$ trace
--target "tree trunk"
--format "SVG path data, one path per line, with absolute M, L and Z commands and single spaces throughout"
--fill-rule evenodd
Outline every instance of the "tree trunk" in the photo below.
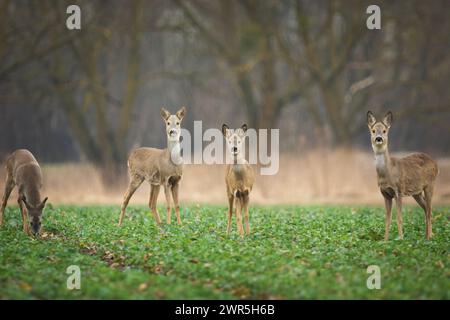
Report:
M 114 193 L 118 191 L 123 191 L 124 187 L 126 186 L 128 179 L 126 161 L 122 163 L 113 162 L 105 163 L 97 163 L 96 166 L 101 178 L 103 186 L 106 192 Z

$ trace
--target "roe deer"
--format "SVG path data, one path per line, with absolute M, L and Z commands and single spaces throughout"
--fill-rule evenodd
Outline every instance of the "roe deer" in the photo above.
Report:
M 3 223 L 3 218 L 8 199 L 14 187 L 18 186 L 18 202 L 22 216 L 23 226 L 23 231 L 30 235 L 29 225 L 31 230 L 34 235 L 39 234 L 41 227 L 43 209 L 48 198 L 47 197 L 41 202 L 40 190 L 42 186 L 42 173 L 39 165 L 32 153 L 24 149 L 19 149 L 12 153 L 6 160 L 6 180 L 4 193 L 0 210 L 0 227 Z M 27 215 L 29 219 L 29 224 L 27 224 Z
M 228 164 L 226 167 L 226 172 L 225 179 L 229 206 L 228 215 L 227 234 L 229 234 L 231 225 L 233 210 L 233 205 L 235 202 L 236 210 L 236 216 L 238 231 L 243 238 L 244 234 L 241 215 L 243 210 L 245 217 L 246 231 L 247 235 L 250 234 L 249 215 L 249 195 L 252 189 L 255 180 L 253 168 L 248 163 L 245 159 L 242 150 L 242 146 L 244 142 L 247 126 L 245 123 L 240 129 L 232 130 L 224 123 L 222 127 L 222 132 L 226 140 L 226 143 L 229 151 L 233 157 L 233 164 Z
M 161 110 L 161 116 L 166 125 L 166 131 L 168 146 L 166 149 L 145 148 L 139 148 L 134 150 L 129 157 L 128 162 L 128 168 L 130 179 L 129 185 L 124 197 L 119 220 L 119 226 L 122 224 L 126 209 L 130 199 L 136 190 L 144 180 L 148 181 L 151 187 L 149 206 L 158 225 L 162 224 L 156 206 L 161 184 L 163 185 L 167 204 L 167 224 L 171 223 L 171 192 L 179 225 L 181 222 L 180 211 L 178 199 L 179 183 L 182 176 L 183 162 L 182 163 L 180 140 L 181 131 L 180 124 L 186 113 L 186 108 L 182 107 L 175 115 L 171 115 L 168 111 L 163 108 Z
M 426 154 L 422 153 L 414 153 L 408 156 L 401 158 L 390 157 L 388 150 L 388 135 L 393 119 L 393 114 L 389 111 L 381 121 L 377 121 L 370 110 L 367 114 L 367 122 L 371 137 L 371 142 L 375 157 L 376 168 L 379 188 L 384 198 L 386 214 L 385 219 L 385 240 L 389 239 L 389 231 L 391 220 L 392 199 L 395 198 L 396 202 L 398 231 L 400 239 L 403 239 L 402 220 L 402 196 L 412 196 L 424 211 L 426 220 L 426 239 L 429 240 L 432 234 L 432 200 L 434 185 L 438 172 L 437 163 Z

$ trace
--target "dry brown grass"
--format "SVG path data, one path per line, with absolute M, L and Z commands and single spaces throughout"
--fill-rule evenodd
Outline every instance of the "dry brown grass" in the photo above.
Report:
M 264 204 L 382 204 L 382 198 L 377 188 L 376 177 L 372 154 L 355 150 L 338 150 L 332 151 L 319 149 L 305 154 L 293 155 L 283 155 L 280 160 L 280 169 L 277 175 L 271 176 L 258 176 L 251 197 L 252 203 Z M 122 194 L 127 186 L 117 186 L 117 191 L 107 191 L 102 185 L 100 174 L 92 165 L 87 164 L 69 163 L 71 164 L 43 165 L 45 187 L 44 193 L 49 196 L 50 202 L 61 204 L 120 204 L 122 200 Z M 187 165 L 185 170 L 180 193 L 180 201 L 186 203 L 201 203 L 226 204 L 226 197 L 223 165 Z M 435 204 L 450 204 L 450 159 L 438 159 L 440 171 L 435 192 Z M 148 184 L 144 183 L 138 190 L 130 202 L 134 204 L 144 204 L 148 203 L 149 189 Z M 3 167 L 0 171 L 0 189 L 3 194 L 5 171 Z M 164 195 L 161 191 L 159 201 L 160 205 L 164 203 Z M 16 201 L 14 193 L 10 201 Z M 409 203 L 414 203 L 410 198 Z

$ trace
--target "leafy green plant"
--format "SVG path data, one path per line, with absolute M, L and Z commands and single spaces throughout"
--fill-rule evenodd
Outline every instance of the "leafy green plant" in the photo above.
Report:
M 431 241 L 424 240 L 425 228 L 423 212 L 416 208 L 404 210 L 404 241 L 394 240 L 398 230 L 393 223 L 390 241 L 383 241 L 384 223 L 384 210 L 378 207 L 311 206 L 307 207 L 290 206 L 252 207 L 250 211 L 252 234 L 243 239 L 237 234 L 235 225 L 230 237 L 226 235 L 225 207 L 192 205 L 183 208 L 183 226 L 172 224 L 157 228 L 147 207 L 130 207 L 122 228 L 117 226 L 119 208 L 110 206 L 75 207 L 71 206 L 50 207 L 45 211 L 44 233 L 40 239 L 29 238 L 21 230 L 20 216 L 16 208 L 7 208 L 4 225 L 0 230 L 0 298 L 56 299 L 253 299 L 279 298 L 284 299 L 413 299 L 450 299 L 449 245 L 450 235 L 449 230 L 450 208 L 442 207 L 434 210 L 433 237 Z M 382 286 L 381 290 L 369 290 L 366 286 L 368 265 L 379 265 L 381 272 Z M 78 265 L 81 270 L 81 290 L 68 290 L 66 268 L 71 265 Z

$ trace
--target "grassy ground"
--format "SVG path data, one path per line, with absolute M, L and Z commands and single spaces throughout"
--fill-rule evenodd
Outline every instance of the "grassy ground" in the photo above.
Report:
M 0 298 L 76 299 L 97 298 L 128 299 L 132 298 L 193 299 L 199 298 L 216 299 L 256 298 L 313 299 L 353 299 L 366 298 L 411 299 L 450 299 L 449 206 L 435 209 L 432 241 L 424 241 L 425 226 L 423 212 L 417 208 L 404 208 L 405 241 L 396 240 L 397 230 L 394 217 L 390 242 L 382 241 L 384 229 L 383 208 L 366 207 L 251 207 L 252 236 L 242 239 L 237 235 L 235 224 L 232 235 L 226 236 L 225 208 L 213 206 L 190 206 L 183 209 L 184 226 L 165 225 L 159 230 L 145 207 L 129 207 L 127 219 L 121 228 L 117 227 L 118 207 L 50 207 L 45 212 L 45 231 L 41 239 L 28 238 L 21 230 L 20 215 L 17 208 L 8 208 L 5 214 L 5 223 L 0 232 Z M 81 290 L 68 291 L 66 267 L 77 264 L 81 270 Z M 379 265 L 381 272 L 381 290 L 369 290 L 366 285 L 368 265 Z

